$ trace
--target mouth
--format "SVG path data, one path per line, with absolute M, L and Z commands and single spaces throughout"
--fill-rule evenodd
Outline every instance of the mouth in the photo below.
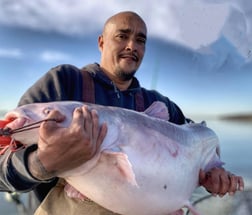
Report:
M 21 128 L 26 124 L 27 124 L 28 119 L 27 121 L 27 119 L 23 117 L 16 118 L 10 117 L 12 118 L 7 118 L 8 121 L 11 121 L 9 123 L 5 125 L 5 128 L 7 128 L 11 130 L 15 130 L 16 129 Z
M 132 54 L 123 54 L 119 55 L 119 57 L 125 59 L 129 59 L 133 61 L 138 62 L 139 58 L 137 56 L 137 54 L 136 56 L 133 52 Z
M 27 124 L 31 122 L 30 121 L 27 117 L 20 115 L 22 114 L 17 113 L 14 111 L 12 112 L 10 112 L 5 115 L 5 121 L 6 121 L 10 122 L 6 124 L 5 127 L 7 129 L 8 129 L 12 130 L 21 128 Z
M 9 117 L 4 120 L 0 120 L 0 155 L 4 153 L 4 151 L 6 148 L 6 146 L 8 146 L 11 144 L 12 140 L 12 131 L 16 130 L 15 129 L 23 127 L 26 121 L 26 119 L 24 118 L 17 118 Z M 17 143 L 16 141 L 15 143 Z

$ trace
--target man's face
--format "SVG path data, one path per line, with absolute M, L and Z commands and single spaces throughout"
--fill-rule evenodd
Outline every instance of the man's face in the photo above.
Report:
M 101 52 L 101 67 L 114 76 L 120 80 L 130 80 L 133 76 L 140 65 L 144 55 L 145 50 L 146 36 L 146 28 L 145 24 L 139 17 L 132 15 L 122 15 L 117 17 L 107 24 L 104 31 L 102 36 L 99 39 L 99 48 Z

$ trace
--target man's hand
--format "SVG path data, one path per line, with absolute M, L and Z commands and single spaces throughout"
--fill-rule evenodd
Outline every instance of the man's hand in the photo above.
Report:
M 40 135 L 38 143 L 38 149 L 29 156 L 29 169 L 34 177 L 42 180 L 51 178 L 57 176 L 63 172 L 79 166 L 93 157 L 99 148 L 107 132 L 107 128 L 106 124 L 99 126 L 98 117 L 96 110 L 89 111 L 86 105 L 81 108 L 75 109 L 71 125 L 67 128 L 60 127 L 57 122 L 63 121 L 65 117 L 56 111 L 52 111 L 48 117 L 49 118 L 53 118 L 57 121 L 48 121 L 41 124 L 39 131 Z
M 226 171 L 224 168 L 214 168 L 207 172 L 202 171 L 204 170 L 200 170 L 199 177 L 199 184 L 205 187 L 207 191 L 211 193 L 216 196 L 218 195 L 221 197 L 225 195 L 227 193 L 229 193 L 229 195 L 234 195 L 234 193 L 238 190 L 242 191 L 244 188 L 244 182 L 242 177 L 238 176 Z

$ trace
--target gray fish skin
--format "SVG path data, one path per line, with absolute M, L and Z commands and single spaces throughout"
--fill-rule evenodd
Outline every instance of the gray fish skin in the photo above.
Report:
M 144 113 L 141 113 L 116 107 L 112 107 L 68 101 L 61 102 L 39 103 L 30 104 L 19 107 L 14 110 L 7 113 L 6 118 L 17 118 L 8 125 L 13 129 L 31 123 L 45 119 L 51 110 L 57 110 L 67 117 L 61 124 L 65 127 L 69 126 L 72 118 L 72 114 L 75 108 L 83 105 L 87 105 L 89 109 L 95 109 L 98 114 L 100 123 L 106 122 L 108 127 L 108 132 L 98 152 L 92 159 L 78 167 L 59 176 L 63 178 L 72 186 L 81 193 L 102 206 L 117 213 L 127 215 L 167 215 L 183 207 L 191 208 L 193 215 L 200 215 L 192 207 L 189 200 L 193 192 L 198 185 L 199 173 L 200 169 L 207 170 L 213 167 L 218 167 L 224 164 L 220 161 L 219 154 L 219 140 L 215 133 L 203 123 L 194 123 L 179 125 L 168 122 L 169 114 L 165 104 L 158 102 L 153 103 Z M 29 131 L 13 134 L 14 139 L 28 145 L 38 141 L 38 129 L 34 129 Z

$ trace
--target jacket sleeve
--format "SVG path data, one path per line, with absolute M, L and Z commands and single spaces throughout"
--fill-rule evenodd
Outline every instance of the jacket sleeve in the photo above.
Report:
M 142 89 L 143 91 L 145 104 L 146 108 L 150 106 L 154 101 L 160 101 L 166 104 L 169 114 L 169 121 L 173 123 L 181 125 L 182 124 L 186 123 L 191 122 L 191 120 L 186 118 L 183 113 L 182 111 L 177 104 L 170 100 L 168 97 L 164 96 L 155 90 L 147 90 L 143 88 Z
M 49 102 L 54 101 L 71 100 L 75 100 L 82 101 L 82 91 L 79 89 L 82 89 L 82 77 L 79 69 L 71 65 L 61 65 L 53 68 L 42 77 L 33 85 L 26 91 L 19 101 L 18 106 L 36 102 Z
M 167 104 L 170 116 L 170 120 L 168 121 L 170 121 L 177 124 L 183 124 L 193 122 L 191 119 L 185 117 L 182 111 L 177 104 L 173 102 L 168 99 L 168 103 Z
M 80 73 L 78 69 L 70 65 L 62 65 L 52 69 L 47 73 L 32 86 L 31 86 L 21 98 L 18 105 L 22 105 L 30 103 L 39 102 L 47 102 L 59 100 L 79 100 L 83 97 L 79 89 L 82 83 Z M 50 180 L 46 181 L 42 181 L 38 180 L 31 175 L 28 169 L 27 164 L 27 160 L 29 153 L 37 149 L 36 143 L 35 144 L 24 149 L 21 149 L 15 152 L 8 150 L 2 155 L 0 157 L 0 191 L 29 191 L 38 185 L 42 183 L 48 183 L 54 181 L 55 179 Z
M 9 150 L 3 155 L 0 158 L 0 166 L 1 170 L 0 181 L 0 190 L 3 191 L 18 191 L 22 192 L 31 190 L 32 189 L 37 185 L 43 182 L 46 183 L 53 181 L 55 179 L 53 179 L 46 181 L 41 181 L 34 178 L 32 176 L 29 172 L 27 166 L 27 154 L 36 149 L 36 145 L 34 145 L 21 150 L 20 150 L 15 153 L 14 153 Z

